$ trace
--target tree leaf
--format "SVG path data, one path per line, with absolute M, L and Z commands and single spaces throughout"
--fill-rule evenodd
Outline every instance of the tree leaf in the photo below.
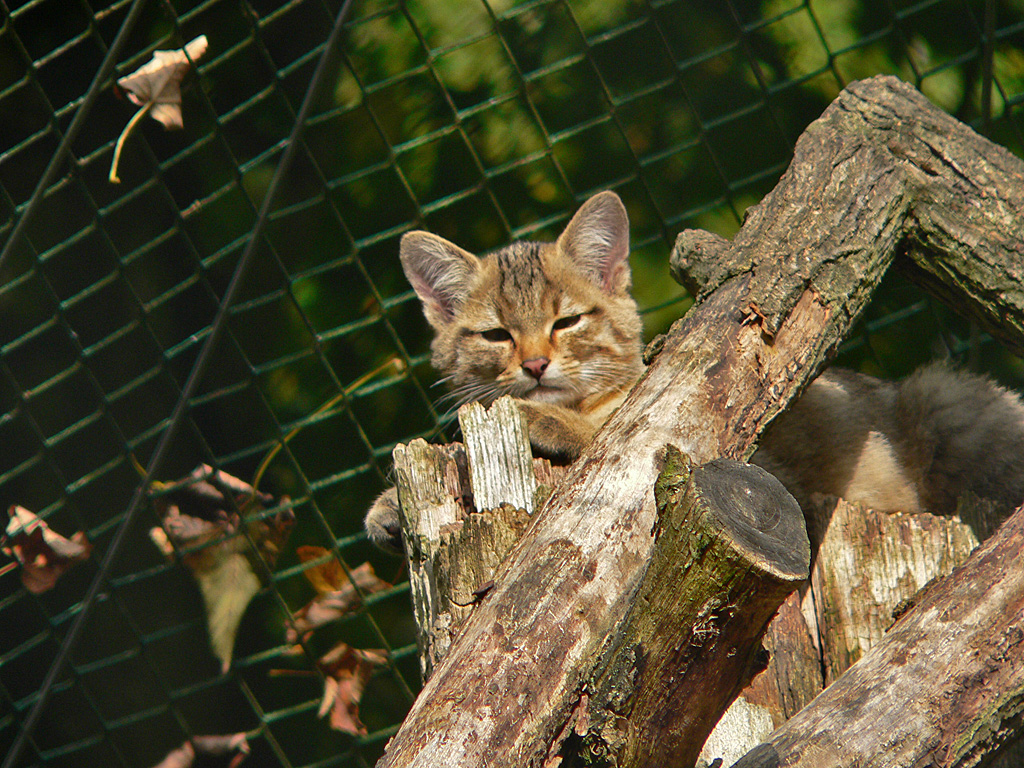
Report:
M 248 756 L 250 749 L 245 732 L 226 735 L 198 736 L 185 742 L 179 747 L 171 752 L 158 764 L 153 768 L 191 768 L 195 762 L 197 756 L 222 756 L 229 759 L 224 763 L 227 768 L 236 768 Z M 203 761 L 204 765 L 209 761 Z
M 372 675 L 374 668 L 387 663 L 387 652 L 379 649 L 371 650 L 355 649 L 341 642 L 317 661 L 326 677 L 324 695 L 317 715 L 322 718 L 330 711 L 330 724 L 333 729 L 356 735 L 365 735 L 368 731 L 359 718 L 359 704 L 366 684 Z
M 264 509 L 286 506 L 287 496 L 278 500 L 269 494 L 256 492 L 248 484 L 226 473 L 201 465 L 187 477 L 174 483 L 155 485 L 150 491 L 154 506 L 161 517 L 162 527 L 153 529 L 149 535 L 165 555 L 172 556 L 177 551 L 197 582 L 205 603 L 211 647 L 225 671 L 229 668 L 239 624 L 250 602 L 262 587 L 261 574 L 272 568 L 294 522 L 294 514 L 289 507 L 269 516 L 261 514 Z
M 10 518 L 0 549 L 3 553 L 16 559 L 21 566 L 21 580 L 26 589 L 35 594 L 43 593 L 53 588 L 58 580 L 70 567 L 89 558 L 92 547 L 82 532 L 78 532 L 68 539 L 56 533 L 39 517 L 23 507 L 13 505 L 7 510 Z
M 313 566 L 304 573 L 319 593 L 311 602 L 296 612 L 291 627 L 285 632 L 288 643 L 296 643 L 300 637 L 306 637 L 313 630 L 322 625 L 340 618 L 359 609 L 362 604 L 361 596 L 390 588 L 391 584 L 377 577 L 370 563 L 366 562 L 351 571 L 351 579 L 345 575 L 340 565 L 335 559 L 324 566 Z M 299 557 L 305 561 L 321 557 L 329 551 L 318 547 L 299 547 Z
M 303 574 L 319 594 L 326 594 L 337 590 L 347 578 L 339 562 L 333 558 L 327 562 L 311 566 L 304 570 Z M 325 557 L 331 552 L 326 548 L 314 546 L 301 546 L 296 549 L 296 553 L 300 562 L 304 563 Z
M 152 105 L 149 114 L 167 129 L 183 127 L 180 84 L 192 63 L 205 54 L 208 44 L 206 36 L 202 35 L 189 42 L 184 49 L 154 51 L 152 60 L 129 75 L 118 79 L 117 83 L 132 102 L 140 106 Z

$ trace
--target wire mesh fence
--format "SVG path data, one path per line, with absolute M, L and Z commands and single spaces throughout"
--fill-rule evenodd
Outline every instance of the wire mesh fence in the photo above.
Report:
M 434 405 L 427 328 L 398 264 L 398 237 L 414 228 L 427 228 L 479 253 L 520 237 L 551 237 L 590 193 L 612 187 L 624 198 L 632 221 L 634 282 L 650 335 L 664 329 L 690 302 L 667 276 L 667 255 L 679 230 L 697 226 L 729 237 L 786 168 L 796 138 L 848 81 L 879 73 L 897 73 L 953 114 L 1019 154 L 1024 153 L 1024 7 L 1017 2 L 724 0 L 720 3 L 661 0 L 439 0 L 416 2 L 309 0 L 7 0 L 0 37 L 0 502 L 35 513 L 55 535 L 82 532 L 88 543 L 73 568 L 36 568 L 48 590 L 23 579 L 29 567 L 0 575 L 0 742 L 8 765 L 154 765 L 184 741 L 201 734 L 247 733 L 250 765 L 371 765 L 401 720 L 419 686 L 408 592 L 400 563 L 368 546 L 361 517 L 386 480 L 392 447 L 417 436 L 444 439 L 447 416 Z M 888 280 L 841 359 L 847 364 L 895 376 L 942 352 L 964 355 L 1014 385 L 1024 376 L 1018 362 L 973 333 L 969 325 L 895 277 Z M 124 140 L 115 184 L 109 178 L 119 137 L 138 108 L 112 85 L 153 58 L 205 34 L 209 49 L 186 62 L 180 131 L 143 116 Z M 208 504 L 199 487 L 219 495 L 206 537 L 154 541 L 153 529 L 169 531 L 167 509 Z M 316 595 L 345 588 L 339 570 L 351 576 L 360 598 L 317 625 L 306 608 Z M 332 680 L 365 684 L 357 714 L 318 716 Z M 242 602 L 238 631 L 211 645 L 223 625 L 209 591 Z M 31 545 L 7 538 L 8 554 L 55 559 L 61 546 L 37 529 Z M 377 651 L 364 674 L 356 656 L 326 659 L 342 642 L 350 649 Z M 232 475 L 250 490 L 208 472 L 175 486 L 201 464 Z M 364 581 L 363 562 L 375 569 L 379 581 Z

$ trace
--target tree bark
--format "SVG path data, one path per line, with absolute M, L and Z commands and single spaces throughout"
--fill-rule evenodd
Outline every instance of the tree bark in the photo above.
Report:
M 882 236 L 881 251 L 896 244 L 900 269 L 936 296 L 978 320 L 992 334 L 1020 355 L 1024 348 L 1024 162 L 1003 147 L 994 144 L 930 103 L 923 95 L 893 76 L 881 76 L 850 84 L 798 141 L 793 162 L 777 188 L 749 211 L 746 222 L 732 243 L 710 233 L 690 230 L 679 234 L 670 264 L 673 275 L 700 300 L 732 276 L 752 270 L 755 277 L 750 290 L 767 292 L 769 300 L 759 307 L 771 332 L 793 304 L 793 283 L 814 285 L 818 280 L 816 252 L 827 251 L 842 259 L 842 245 L 854 233 Z M 765 255 L 784 260 L 789 268 L 776 275 L 763 260 Z M 777 228 L 781 220 L 804 231 L 789 238 Z
M 675 443 L 700 461 L 721 454 L 743 455 L 770 415 L 772 397 L 790 397 L 817 366 L 856 311 L 836 312 L 854 291 L 839 287 L 833 303 L 815 292 L 802 300 L 775 337 L 771 352 L 757 322 L 746 322 L 737 305 L 748 280 L 741 276 L 688 316 L 648 372 L 643 381 L 561 483 L 535 523 L 495 576 L 495 587 L 475 609 L 464 630 L 421 693 L 402 728 L 390 744 L 380 765 L 541 765 L 576 707 L 607 634 L 622 620 L 651 554 L 655 516 L 653 488 L 659 467 L 657 455 L 665 443 Z
M 878 78 L 850 86 L 800 138 L 792 165 L 774 191 L 755 207 L 732 244 L 718 243 L 719 263 L 699 273 L 686 264 L 692 254 L 676 250 L 673 267 L 699 284 L 701 301 L 672 329 L 643 379 L 565 478 L 494 577 L 495 587 L 478 605 L 389 746 L 380 766 L 536 766 L 554 758 L 574 712 L 578 715 L 605 638 L 623 622 L 652 557 L 656 516 L 653 489 L 663 445 L 674 444 L 699 464 L 720 456 L 740 458 L 748 454 L 762 429 L 814 375 L 851 326 L 889 265 L 917 237 L 941 263 L 936 269 L 944 275 L 962 272 L 972 253 L 984 254 L 968 283 L 1012 274 L 1021 252 L 1020 230 L 1008 226 L 1008 211 L 1021 211 L 1022 163 L 936 109 L 909 87 L 891 78 Z M 970 204 L 971 254 L 942 239 L 954 230 L 940 210 L 944 196 L 965 193 L 964 175 L 977 171 Z M 1024 297 L 1004 282 L 1001 291 L 977 296 L 996 302 L 1011 319 L 1002 337 L 1024 349 Z M 956 132 L 975 152 L 961 158 L 943 133 Z
M 809 547 L 801 509 L 777 479 L 755 466 L 722 458 L 695 468 L 676 450 L 670 448 L 655 490 L 659 513 L 654 554 L 631 608 L 590 685 L 588 753 L 610 764 L 621 766 L 692 765 L 708 732 L 733 697 L 766 662 L 760 642 L 767 624 L 784 599 L 808 576 Z
M 963 499 L 957 517 L 944 517 L 926 513 L 889 515 L 838 499 L 824 498 L 805 510 L 814 557 L 811 579 L 804 592 L 802 607 L 799 595 L 792 595 L 770 626 L 764 641 L 772 660 L 767 671 L 758 676 L 723 717 L 701 752 L 704 765 L 719 756 L 727 767 L 766 739 L 778 728 L 884 638 L 896 617 L 913 602 L 920 590 L 964 563 L 979 543 L 974 530 L 989 530 L 995 515 L 990 505 L 978 499 Z M 1016 747 L 1000 753 L 993 765 L 1008 768 L 1019 766 L 1024 752 Z M 807 631 L 813 628 L 816 643 L 811 646 Z
M 769 664 L 737 698 L 721 718 L 704 744 L 697 764 L 698 768 L 705 768 L 719 758 L 725 766 L 731 765 L 815 698 L 823 689 L 821 644 L 813 614 L 810 624 L 805 618 L 804 602 L 813 613 L 814 604 L 809 585 L 805 583 L 802 589 L 789 595 L 768 627 L 762 643 L 769 656 Z
M 471 610 L 473 587 L 467 591 L 456 574 L 441 583 L 434 577 L 445 570 L 442 559 L 447 551 L 446 542 L 459 527 L 466 514 L 465 504 L 470 494 L 464 447 L 460 444 L 434 446 L 419 438 L 409 444 L 396 446 L 393 453 L 406 553 L 409 565 L 410 583 L 422 676 L 427 679 L 440 659 L 447 652 L 462 622 Z
M 1024 215 L 1024 163 L 1005 149 L 994 145 L 930 104 L 924 97 L 896 79 L 881 77 L 850 86 L 822 119 L 837 136 L 858 137 L 862 147 L 834 151 L 818 158 L 831 176 L 847 178 L 848 190 L 837 195 L 826 189 L 827 200 L 789 198 L 802 207 L 817 207 L 806 224 L 828 232 L 841 216 L 862 217 L 869 208 L 855 201 L 875 194 L 871 175 L 862 172 L 864 161 L 871 163 L 875 173 L 903 179 L 902 188 L 888 210 L 903 225 L 904 233 L 895 264 L 911 279 L 973 317 L 998 338 L 1018 352 L 1024 349 L 1021 274 L 1024 270 L 1024 238 L 1020 221 Z M 701 756 L 707 759 L 723 752 L 723 743 L 734 749 L 752 746 L 764 738 L 765 714 L 778 724 L 792 714 L 783 702 L 805 698 L 815 681 L 814 658 L 808 655 L 801 623 L 791 611 L 785 627 L 782 617 L 769 627 L 766 644 L 779 643 L 798 652 L 786 662 L 787 674 L 777 675 L 775 653 L 769 671 L 743 693 L 734 717 L 727 712 L 722 725 L 729 734 Z M 839 598 L 850 585 L 836 575 L 831 596 L 805 592 L 804 611 L 830 682 L 880 636 L 895 598 L 878 570 L 874 587 L 890 592 L 885 605 L 846 595 L 843 621 L 825 605 Z M 704 295 L 728 275 L 746 268 L 745 256 L 723 239 L 707 232 L 687 231 L 679 236 L 672 259 L 673 275 L 696 293 Z M 950 528 L 949 552 L 942 552 L 941 541 L 934 541 L 931 554 L 909 549 L 890 554 L 890 565 L 904 573 L 898 594 L 913 593 L 911 585 L 944 574 L 970 552 L 961 538 L 971 532 Z M 982 540 L 999 526 L 991 509 L 976 500 L 963 500 L 960 517 Z M 896 522 L 876 516 L 874 522 L 922 544 L 928 537 L 921 525 L 929 526 L 933 534 L 955 524 L 937 519 Z M 813 570 L 818 591 L 829 581 L 824 575 L 842 559 L 827 553 Z M 801 668 L 806 671 L 806 686 L 793 688 Z M 817 626 L 816 609 L 829 614 L 824 627 Z M 872 558 L 854 567 L 862 579 Z M 803 173 L 820 176 L 827 172 L 815 169 L 805 163 Z M 810 511 L 810 527 L 814 530 L 817 511 Z M 764 714 L 753 718 L 751 708 L 760 708 Z
M 1014 512 L 1001 529 L 946 578 L 932 583 L 880 642 L 814 701 L 738 762 L 734 768 L 873 766 L 933 766 L 939 768 L 979 765 L 1017 735 L 1024 719 L 1024 571 L 1018 564 L 1024 542 L 1024 511 Z
M 423 680 L 428 679 L 439 661 L 444 657 L 479 598 L 486 592 L 498 565 L 521 537 L 532 516 L 564 470 L 543 459 L 532 459 L 525 419 L 509 397 L 499 399 L 489 411 L 474 402 L 459 409 L 459 421 L 466 443 L 436 446 L 419 439 L 395 448 L 394 461 L 405 547 L 409 560 L 410 580 Z
M 659 513 L 654 556 L 634 605 L 589 687 L 596 692 L 579 711 L 588 728 L 586 751 L 622 765 L 661 765 L 668 762 L 692 762 L 703 738 L 735 694 L 760 667 L 762 633 L 784 597 L 808 577 L 809 546 L 800 508 L 776 479 L 759 468 L 723 459 L 695 469 L 677 452 L 673 452 L 655 487 Z M 534 496 L 545 491 L 535 480 L 535 471 L 550 483 L 553 473 L 547 461 L 531 459 L 522 416 L 509 398 L 502 398 L 488 411 L 476 403 L 460 408 L 460 423 L 466 444 L 437 447 L 418 441 L 396 449 L 395 461 L 421 648 L 421 660 L 425 679 L 443 657 L 475 603 L 487 590 L 495 569 L 528 524 Z M 665 717 L 669 700 L 684 704 L 686 718 Z M 527 506 L 520 509 L 502 499 L 515 499 Z M 640 749 L 657 743 L 658 750 Z

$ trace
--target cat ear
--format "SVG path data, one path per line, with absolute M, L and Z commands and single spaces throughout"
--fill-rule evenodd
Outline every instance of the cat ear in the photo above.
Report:
M 590 197 L 573 217 L 557 241 L 558 249 L 579 266 L 607 292 L 614 293 L 628 290 L 631 282 L 628 260 L 629 252 L 629 224 L 626 210 L 618 195 L 609 190 Z
M 448 324 L 453 317 L 456 309 L 468 293 L 469 281 L 480 265 L 477 257 L 441 237 L 422 231 L 414 231 L 403 235 L 400 244 L 400 259 L 406 276 L 422 302 L 425 316 L 432 326 L 439 328 Z

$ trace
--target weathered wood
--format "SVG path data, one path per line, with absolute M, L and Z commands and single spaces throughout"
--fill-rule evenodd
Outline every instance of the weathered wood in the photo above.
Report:
M 1024 347 L 1024 162 L 1005 148 L 994 144 L 930 103 L 923 95 L 893 76 L 882 76 L 851 84 L 800 139 L 793 162 L 777 188 L 749 211 L 747 220 L 729 248 L 713 234 L 689 231 L 681 233 L 671 259 L 672 275 L 703 297 L 734 275 L 754 272 L 750 291 L 767 293 L 768 301 L 758 306 L 771 333 L 793 304 L 793 284 L 815 285 L 820 278 L 816 252 L 827 251 L 840 255 L 836 245 L 878 235 L 883 249 L 895 242 L 899 245 L 899 266 L 915 281 L 962 312 L 969 313 L 1002 342 L 1020 353 Z M 765 253 L 784 260 L 789 268 L 776 274 L 761 258 Z M 801 234 L 787 238 L 777 228 L 783 221 Z M 857 275 L 849 275 L 851 288 L 857 283 Z
M 811 577 L 818 626 L 822 644 L 822 658 L 826 685 L 830 684 L 880 640 L 893 622 L 893 612 L 900 604 L 910 600 L 930 581 L 946 575 L 956 566 L 965 562 L 978 543 L 971 529 L 957 518 L 947 518 L 929 514 L 888 514 L 871 510 L 837 499 L 820 500 L 808 514 L 809 533 L 818 546 Z
M 537 482 L 533 469 L 533 460 L 525 419 L 510 397 L 498 399 L 488 410 L 478 403 L 470 403 L 460 408 L 458 414 L 469 463 L 470 481 L 476 511 L 494 509 L 505 503 L 533 514 Z
M 802 589 L 789 595 L 769 625 L 762 643 L 769 656 L 769 664 L 740 694 L 721 718 L 705 742 L 697 763 L 697 768 L 706 768 L 719 759 L 724 766 L 730 766 L 751 749 L 767 739 L 772 732 L 814 699 L 824 688 L 821 666 L 822 658 L 817 643 L 818 635 L 816 627 L 808 624 L 802 604 L 806 600 L 813 612 L 813 601 L 810 597 L 808 583 Z
M 770 626 L 764 643 L 773 658 L 768 670 L 739 695 L 737 712 L 727 712 L 722 719 L 723 733 L 710 740 L 701 754 L 705 764 L 719 756 L 729 766 L 812 700 L 824 686 L 830 684 L 880 640 L 894 621 L 894 611 L 912 599 L 928 582 L 946 575 L 957 565 L 964 563 L 978 543 L 973 529 L 956 517 L 949 518 L 928 514 L 888 514 L 867 509 L 840 499 L 822 498 L 805 508 L 809 534 L 815 554 L 810 582 L 805 589 L 805 608 L 813 613 L 811 620 L 818 646 L 811 645 L 808 625 L 797 603 L 791 599 Z M 752 716 L 760 708 L 765 717 Z M 765 729 L 767 719 L 775 724 Z M 968 505 L 974 511 L 978 502 Z
M 735 694 L 765 662 L 760 642 L 767 624 L 783 600 L 808 576 L 809 546 L 800 507 L 777 479 L 758 467 L 722 458 L 695 468 L 675 449 L 670 448 L 655 490 L 659 513 L 655 546 L 650 565 L 632 607 L 610 647 L 596 678 L 590 682 L 588 750 L 608 763 L 621 766 L 692 765 L 708 732 Z
M 817 629 L 808 625 L 801 604 L 809 587 L 805 584 L 802 590 L 789 595 L 771 623 L 765 636 L 764 645 L 770 656 L 768 668 L 756 678 L 743 694 L 748 704 L 761 707 L 770 718 L 772 725 L 768 732 L 780 725 L 809 703 L 820 693 L 824 686 L 821 670 L 821 655 L 816 645 Z
M 422 673 L 425 679 L 430 675 L 437 661 L 447 652 L 459 626 L 470 611 L 471 600 L 452 598 L 434 576 L 442 567 L 441 561 L 444 545 L 443 534 L 460 528 L 465 515 L 464 500 L 470 498 L 468 475 L 464 448 L 459 444 L 434 445 L 417 438 L 408 445 L 397 445 L 393 452 L 396 481 L 400 502 L 400 516 L 409 564 L 410 582 Z
M 971 135 L 981 154 L 1006 153 L 941 113 L 908 86 L 888 77 L 850 86 L 798 142 L 793 164 L 776 189 L 755 207 L 725 254 L 719 273 L 701 275 L 707 295 L 673 328 L 644 378 L 561 483 L 495 579 L 495 588 L 483 599 L 388 747 L 381 766 L 536 766 L 547 759 L 585 696 L 584 688 L 607 635 L 622 622 L 651 557 L 655 514 L 652 489 L 662 445 L 675 444 L 699 463 L 720 456 L 739 458 L 747 454 L 768 422 L 812 377 L 852 324 L 889 265 L 907 244 L 916 222 L 915 206 L 934 193 L 922 187 L 922 165 L 911 166 L 908 151 L 890 149 L 907 139 L 926 149 L 927 143 L 909 131 L 926 110 L 935 126 Z M 1020 183 L 1022 166 L 1006 160 L 996 185 L 994 169 L 976 189 L 974 238 L 988 238 L 984 254 L 994 260 L 1015 257 L 1014 233 L 1006 226 L 1005 208 L 1016 200 L 1004 187 Z M 938 184 L 963 166 L 952 157 L 934 174 Z M 956 272 L 962 257 L 946 261 L 943 270 Z
M 883 215 L 892 216 L 904 229 L 902 250 L 895 263 L 911 278 L 942 299 L 953 302 L 959 311 L 968 311 L 992 333 L 1017 350 L 1022 350 L 1022 277 L 1024 248 L 1021 223 L 1024 213 L 1024 167 L 1019 158 L 979 136 L 928 103 L 925 98 L 894 78 L 878 78 L 851 86 L 842 98 L 844 108 L 827 117 L 837 136 L 860 135 L 863 146 L 817 157 L 808 154 L 801 174 L 808 177 L 807 191 L 824 197 L 800 199 L 796 190 L 789 201 L 806 215 L 802 226 L 821 231 L 824 245 L 839 216 L 858 223 L 871 214 L 871 203 L 858 203 L 875 195 L 873 173 L 903 179 L 898 197 L 877 202 L 889 204 Z M 751 717 L 751 707 L 764 706 L 778 724 L 781 705 L 804 668 L 809 682 L 815 676 L 814 659 L 806 655 L 802 626 L 786 629 L 773 623 L 768 632 L 768 641 L 782 637 L 784 643 L 804 646 L 784 679 L 774 678 L 772 668 L 744 693 L 733 724 L 729 713 L 722 719 L 731 746 L 757 742 L 764 734 L 743 724 L 764 723 L 764 717 Z M 672 259 L 673 275 L 698 296 L 713 290 L 728 275 L 741 273 L 752 266 L 747 254 L 708 232 L 688 231 L 680 235 Z M 824 658 L 831 677 L 843 670 L 858 654 L 839 652 L 839 646 L 861 644 L 879 636 L 881 625 L 888 624 L 888 609 L 875 607 L 877 618 L 869 631 L 848 605 L 847 621 L 821 631 L 826 643 L 817 663 Z M 976 502 L 961 506 L 960 515 L 982 540 L 995 530 L 1001 517 Z M 845 176 L 846 191 L 812 186 L 813 178 L 827 175 L 837 182 Z M 779 215 L 775 196 L 751 213 L 771 217 Z M 815 162 L 832 162 L 838 167 L 825 174 L 814 170 Z M 945 572 L 938 551 L 933 574 Z M 815 595 L 808 592 L 806 605 L 814 611 Z M 874 601 L 865 598 L 862 610 L 870 611 Z M 842 592 L 841 578 L 836 580 L 836 595 Z M 955 559 L 965 557 L 961 542 Z M 862 173 L 866 162 L 872 166 L 872 173 Z M 908 550 L 908 561 L 921 558 Z M 706 749 L 705 758 L 716 753 Z
M 770 414 L 772 397 L 792 396 L 801 382 L 813 372 L 854 311 L 835 312 L 853 292 L 845 288 L 832 300 L 809 293 L 776 336 L 770 351 L 760 328 L 735 310 L 747 281 L 741 277 L 689 314 L 634 392 L 567 475 L 519 545 L 511 553 L 493 590 L 481 601 L 449 653 L 428 682 L 399 733 L 392 740 L 380 765 L 541 765 L 574 710 L 606 635 L 622 619 L 650 555 L 655 517 L 653 494 L 660 446 L 674 442 L 699 460 L 744 453 Z
M 883 639 L 814 701 L 738 762 L 734 768 L 787 768 L 865 765 L 885 767 L 926 766 L 941 768 L 978 765 L 991 758 L 1018 733 L 1024 719 L 1024 570 L 1018 563 L 1024 542 L 1024 511 L 1014 512 L 1001 529 L 949 576 L 930 585 Z
M 532 459 L 525 420 L 510 398 L 500 398 L 489 410 L 474 402 L 458 410 L 465 443 L 434 447 L 421 440 L 395 447 L 394 456 L 406 550 L 410 560 L 410 579 L 423 678 L 427 679 L 445 654 L 508 551 L 520 539 L 538 503 L 563 471 L 543 459 Z
M 805 508 L 814 557 L 810 583 L 805 587 L 805 606 L 814 613 L 812 620 L 817 647 L 811 644 L 808 625 L 798 603 L 792 600 L 770 625 L 765 644 L 771 654 L 772 664 L 737 698 L 737 712 L 727 712 L 722 719 L 723 733 L 710 740 L 701 754 L 705 764 L 720 756 L 726 766 L 766 739 L 772 730 L 785 722 L 839 676 L 882 638 L 894 620 L 894 611 L 915 596 L 929 581 L 947 575 L 955 566 L 964 563 L 978 543 L 972 529 L 958 519 L 926 514 L 885 514 L 838 499 L 824 498 Z M 755 717 L 752 713 L 762 709 L 764 717 Z

